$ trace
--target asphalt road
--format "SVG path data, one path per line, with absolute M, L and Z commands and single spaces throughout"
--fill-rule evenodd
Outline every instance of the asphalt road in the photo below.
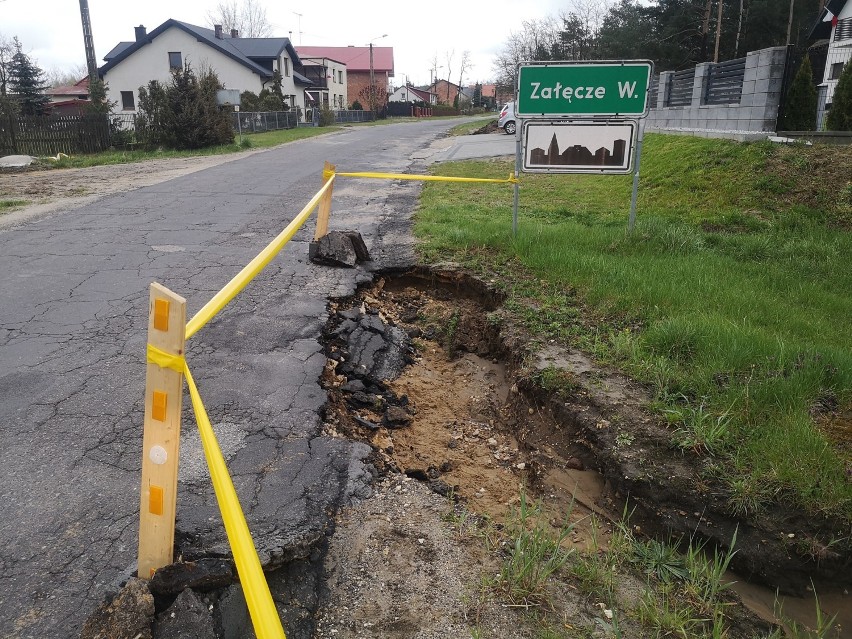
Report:
M 104 597 L 135 570 L 138 518 L 148 287 L 155 280 L 187 298 L 190 317 L 300 211 L 320 186 L 323 161 L 328 160 L 343 170 L 401 172 L 450 155 L 457 145 L 429 145 L 455 122 L 441 120 L 357 128 L 292 144 L 152 186 L 103 198 L 93 204 L 0 231 L 0 596 L 0 637 L 76 637 L 85 619 Z M 327 298 L 351 294 L 369 272 L 315 266 L 307 261 L 307 243 L 314 233 L 311 220 L 264 273 L 188 343 L 187 357 L 218 435 L 263 560 L 271 564 L 298 544 L 312 543 L 338 505 L 367 490 L 362 446 L 321 436 L 317 412 L 326 397 L 317 382 L 325 362 L 317 338 L 326 319 Z M 377 267 L 404 266 L 413 261 L 408 223 L 419 184 L 340 179 L 335 188 L 331 228 L 358 229 L 366 239 Z M 178 550 L 228 551 L 190 409 L 185 398 L 178 505 Z M 512 138 L 503 135 L 506 154 L 514 151 Z

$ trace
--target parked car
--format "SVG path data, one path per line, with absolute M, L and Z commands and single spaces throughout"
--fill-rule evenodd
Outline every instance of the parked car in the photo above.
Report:
M 514 102 L 509 102 L 502 107 L 498 121 L 498 127 L 503 128 L 506 134 L 514 135 L 516 131 L 516 127 Z

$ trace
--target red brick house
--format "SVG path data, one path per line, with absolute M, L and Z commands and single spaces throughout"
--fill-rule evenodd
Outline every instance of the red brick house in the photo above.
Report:
M 429 86 L 428 91 L 438 94 L 438 100 L 439 104 L 453 106 L 458 95 L 462 89 L 462 88 L 455 84 L 446 80 L 436 80 L 433 84 Z
M 299 46 L 296 51 L 300 57 L 311 58 L 330 58 L 346 65 L 347 93 L 350 107 L 356 99 L 365 109 L 369 109 L 370 65 L 370 47 L 343 47 Z M 386 104 L 390 88 L 389 78 L 394 77 L 393 47 L 372 46 L 373 72 L 376 96 L 376 107 L 381 108 Z

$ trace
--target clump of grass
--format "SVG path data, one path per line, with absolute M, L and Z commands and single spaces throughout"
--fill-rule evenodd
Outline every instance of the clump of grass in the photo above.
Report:
M 13 209 L 25 206 L 30 203 L 28 200 L 11 199 L 9 200 L 0 200 L 0 214 L 7 212 Z
M 512 513 L 513 517 L 508 527 L 510 537 L 507 548 L 507 555 L 498 577 L 498 585 L 512 603 L 520 605 L 535 605 L 546 601 L 546 586 L 550 577 L 560 570 L 569 558 L 571 551 L 561 547 L 574 526 L 567 523 L 553 536 L 546 522 L 542 521 L 541 503 L 529 503 L 525 490 L 521 490 L 519 506 Z
M 687 397 L 682 397 L 686 404 L 676 407 L 665 409 L 664 413 L 671 424 L 676 427 L 672 436 L 672 440 L 675 445 L 683 450 L 690 450 L 698 454 L 705 453 L 711 455 L 719 454 L 725 447 L 730 433 L 730 425 L 731 417 L 729 412 L 725 411 L 720 414 L 716 414 L 706 408 L 706 397 L 702 399 L 697 407 L 689 403 Z
M 815 628 L 810 628 L 791 619 L 784 614 L 782 605 L 776 596 L 774 611 L 775 617 L 779 620 L 786 630 L 786 636 L 790 639 L 840 639 L 842 629 L 836 623 L 837 615 L 827 616 L 821 609 L 818 596 L 814 589 L 814 596 L 816 623 Z M 779 639 L 783 636 L 780 628 L 778 634 Z

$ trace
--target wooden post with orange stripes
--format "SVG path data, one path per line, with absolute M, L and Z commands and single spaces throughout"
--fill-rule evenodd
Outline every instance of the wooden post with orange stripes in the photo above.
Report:
M 140 495 L 140 520 L 137 574 L 139 578 L 149 579 L 157 569 L 173 562 L 174 536 L 181 418 L 183 373 L 148 361 L 146 377 L 141 490 Z M 148 334 L 148 344 L 170 355 L 184 356 L 186 316 L 186 300 L 159 284 L 151 283 L 150 290 Z
M 317 241 L 328 233 L 329 219 L 331 211 L 332 203 L 333 183 L 320 200 L 314 241 Z M 324 163 L 323 178 L 323 184 L 326 184 L 332 177 L 336 167 L 327 161 Z

